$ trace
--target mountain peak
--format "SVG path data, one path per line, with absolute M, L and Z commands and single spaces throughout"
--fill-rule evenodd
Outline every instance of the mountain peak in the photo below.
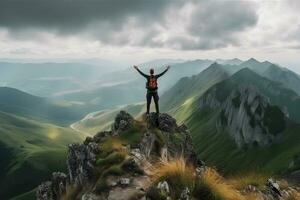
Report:
M 247 61 L 255 62 L 259 62 L 254 58 L 251 58 Z
M 222 67 L 222 65 L 217 62 L 213 62 L 209 67 Z
M 247 68 L 243 68 L 235 73 L 233 76 L 233 77 L 236 76 L 253 76 L 251 75 L 259 76 L 259 75 L 249 68 L 245 67 Z
M 251 58 L 241 63 L 241 65 L 247 66 L 252 65 L 259 64 L 261 63 L 257 60 L 253 58 Z

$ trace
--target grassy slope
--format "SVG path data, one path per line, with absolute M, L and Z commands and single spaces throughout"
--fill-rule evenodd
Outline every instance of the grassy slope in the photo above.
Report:
M 73 124 L 73 128 L 81 132 L 92 134 L 96 134 L 97 132 L 105 130 L 109 130 L 111 125 L 113 122 L 115 117 L 120 110 L 124 110 L 130 113 L 131 115 L 136 117 L 141 115 L 145 111 L 146 107 L 144 103 L 139 103 L 141 104 L 134 104 L 109 110 L 105 110 L 97 112 L 91 113 L 85 117 L 85 118 L 80 121 Z
M 300 125 L 290 123 L 287 129 L 283 134 L 282 142 L 265 147 L 262 147 L 238 149 L 237 148 L 234 142 L 225 131 L 217 131 L 215 126 L 218 115 L 218 111 L 205 111 L 201 112 L 196 112 L 189 117 L 186 122 L 191 131 L 192 135 L 196 150 L 200 158 L 203 159 L 212 165 L 217 166 L 217 168 L 226 172 L 232 172 L 254 170 L 259 170 L 266 171 L 270 173 L 277 173 L 282 171 L 287 168 L 289 164 L 292 160 L 294 155 L 300 152 L 300 148 L 299 144 L 300 138 L 300 134 L 298 134 L 300 130 Z
M 4 87 L 0 87 L 0 110 L 7 113 L 11 113 L 16 115 L 25 117 L 40 121 L 58 124 L 61 125 L 66 125 L 79 119 L 85 111 L 84 107 L 63 101 L 58 101 L 54 102 L 47 99 L 35 96 L 21 91 L 13 88 Z
M 228 73 L 223 69 L 222 65 L 215 63 L 197 75 L 191 77 L 187 77 L 183 78 L 178 82 L 169 90 L 162 95 L 161 102 L 161 106 L 163 111 L 168 111 L 172 109 L 176 109 L 183 104 L 187 102 L 188 99 L 192 98 L 196 98 L 200 96 L 208 89 L 215 84 L 223 80 L 228 77 Z
M 5 199 L 31 190 L 35 187 L 42 181 L 48 178 L 51 172 L 58 170 L 66 171 L 65 161 L 67 144 L 81 141 L 83 138 L 77 133 L 69 129 L 56 126 L 50 124 L 42 123 L 15 116 L 7 113 L 0 112 L 0 145 L 1 163 L 0 161 L 1 170 L 0 174 L 2 178 L 0 182 L 1 191 L 0 192 L 0 199 Z
M 300 148 L 299 144 L 300 138 L 300 125 L 291 123 L 283 134 L 282 143 L 263 148 L 259 147 L 250 149 L 242 149 L 238 150 L 234 142 L 225 131 L 218 132 L 216 129 L 216 122 L 218 115 L 218 111 L 199 112 L 197 106 L 197 99 L 208 89 L 203 86 L 198 88 L 198 95 L 193 96 L 189 95 L 181 97 L 180 104 L 167 111 L 180 122 L 185 122 L 190 129 L 192 135 L 196 150 L 200 158 L 226 172 L 232 172 L 252 170 L 261 170 L 276 173 L 287 168 L 294 155 L 300 152 Z M 241 74 L 230 79 L 219 83 L 214 86 L 221 89 L 217 96 L 221 100 L 235 87 L 242 84 L 247 84 L 251 83 L 257 85 L 266 95 L 271 97 L 271 101 L 275 102 L 282 105 L 289 97 L 293 96 L 294 92 L 281 87 L 277 84 L 259 76 L 247 69 L 244 69 Z M 282 91 L 283 97 L 276 97 L 276 92 L 273 91 Z M 298 100 L 292 97 L 291 101 L 296 101 Z
M 9 200 L 31 200 L 36 199 L 36 190 L 34 189 L 30 191 L 14 197 Z

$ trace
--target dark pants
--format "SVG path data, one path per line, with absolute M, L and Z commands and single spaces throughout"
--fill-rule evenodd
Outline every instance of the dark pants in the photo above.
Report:
M 149 114 L 151 101 L 152 97 L 153 97 L 155 103 L 156 113 L 159 113 L 159 103 L 158 105 L 159 97 L 157 91 L 147 91 L 146 100 L 147 98 L 147 114 Z

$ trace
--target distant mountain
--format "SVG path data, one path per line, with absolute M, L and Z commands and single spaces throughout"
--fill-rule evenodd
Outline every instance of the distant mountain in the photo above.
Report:
M 84 112 L 84 108 L 79 105 L 74 105 L 67 102 L 59 101 L 51 101 L 47 99 L 35 96 L 21 91 L 13 88 L 4 87 L 0 87 L 0 111 L 14 114 L 36 120 L 50 122 L 63 125 L 73 122 L 79 119 L 83 116 Z
M 261 74 L 267 70 L 268 68 L 272 63 L 266 61 L 264 62 L 260 62 L 253 58 L 250 58 L 250 59 L 241 63 L 240 66 L 243 68 L 248 68 L 255 72 L 259 74 Z
M 185 77 L 181 79 L 171 88 L 162 95 L 161 100 L 161 105 L 164 110 L 169 110 L 172 108 L 176 108 L 185 102 L 187 99 L 200 96 L 202 94 L 209 88 L 215 84 L 229 77 L 229 75 L 222 65 L 214 63 L 197 75 L 194 75 L 190 77 Z
M 299 122 L 300 104 L 298 95 L 293 91 L 287 88 L 280 83 L 268 79 L 258 74 L 247 68 L 241 68 L 241 70 L 231 75 L 233 71 L 240 69 L 233 65 L 226 65 L 214 64 L 196 76 L 181 79 L 178 83 L 163 95 L 161 99 L 162 104 L 166 111 L 173 114 L 177 120 L 185 123 L 190 129 L 196 150 L 200 158 L 228 172 L 260 168 L 266 170 L 277 172 L 287 170 L 293 161 L 294 157 L 300 153 L 300 148 L 296 141 L 299 141 L 300 137 L 298 133 L 300 130 L 300 125 L 294 122 Z M 208 80 L 215 81 L 215 84 L 209 84 Z M 213 77 L 218 77 L 216 74 L 220 75 L 220 79 Z M 171 106 L 167 105 L 169 101 Z
M 233 65 L 238 65 L 242 63 L 243 61 L 237 58 L 232 58 L 234 59 L 216 59 L 216 62 L 220 64 Z
M 186 62 L 185 60 L 179 59 L 155 59 L 157 60 L 152 60 L 147 62 L 138 64 L 138 66 L 145 68 L 155 68 L 164 67 L 162 66 L 177 64 Z
M 83 136 L 78 133 L 73 131 L 70 129 L 57 126 L 46 123 L 39 122 L 11 114 L 5 113 L 0 111 L 0 154 L 1 158 L 0 163 L 0 174 L 1 178 L 0 183 L 0 199 L 8 199 L 33 189 L 42 181 L 50 177 L 52 171 L 60 170 L 65 171 L 66 167 L 65 161 L 67 152 L 66 145 L 74 142 L 76 143 L 82 141 Z
M 87 88 L 91 84 L 107 73 L 111 72 L 119 68 L 113 65 L 106 62 L 101 64 L 96 65 L 77 63 L 16 63 L 0 62 L 0 86 L 7 86 L 17 88 L 19 89 L 35 95 L 48 97 L 60 92 L 65 91 L 69 91 Z
M 79 102 L 89 106 L 95 110 L 99 110 L 109 108 L 116 106 L 121 105 L 139 102 L 145 100 L 145 95 L 146 91 L 145 86 L 146 80 L 132 67 L 121 71 L 108 74 L 97 83 L 98 87 L 80 90 L 78 91 L 72 91 L 68 93 L 63 93 L 54 97 L 69 101 Z M 213 62 L 208 60 L 195 60 L 181 63 L 173 64 L 171 65 L 171 69 L 162 77 L 158 81 L 159 92 L 162 93 L 171 87 L 179 80 L 183 77 L 189 76 L 197 74 L 209 66 Z M 161 73 L 165 69 L 165 65 L 164 67 L 159 66 L 158 68 L 155 68 L 155 73 Z M 144 73 L 148 73 L 148 66 L 140 67 L 140 68 Z
M 292 90 L 288 89 L 281 84 L 277 82 L 272 81 L 257 74 L 246 68 L 241 70 L 235 74 L 231 78 L 229 82 L 222 83 L 227 85 L 228 83 L 228 88 L 223 86 L 222 92 L 230 92 L 230 85 L 237 87 L 237 86 L 250 85 L 254 86 L 264 95 L 269 98 L 270 102 L 274 105 L 278 105 L 286 114 L 288 116 L 293 120 L 300 122 L 300 97 Z
M 281 83 L 285 87 L 294 90 L 299 96 L 300 94 L 300 80 L 299 75 L 292 71 L 285 68 L 280 67 L 268 61 L 260 62 L 256 60 L 253 58 L 250 59 L 244 62 L 239 65 L 240 69 L 243 68 L 248 68 L 262 76 L 266 77 L 271 80 L 274 81 Z
M 263 75 L 271 80 L 276 81 L 281 83 L 287 88 L 294 90 L 299 96 L 300 94 L 300 79 L 299 75 L 290 70 L 286 69 L 287 68 L 282 68 L 276 65 L 272 64 L 267 69 L 263 74 Z
M 285 114 L 281 111 L 279 107 L 271 105 L 269 99 L 260 93 L 258 89 L 253 85 L 236 85 L 226 82 L 231 79 L 221 82 L 207 91 L 199 100 L 199 107 L 201 111 L 208 108 L 216 110 L 221 110 L 219 120 L 217 121 L 217 125 L 220 129 L 227 128 L 229 133 L 234 139 L 237 145 L 241 148 L 244 144 L 251 145 L 258 145 L 262 146 L 271 144 L 280 133 L 282 133 L 286 127 L 286 123 Z M 235 75 L 239 76 L 240 74 Z
M 191 77 L 182 79 L 168 91 L 164 93 L 161 99 L 161 104 L 165 111 L 171 109 L 176 110 L 179 106 L 192 97 L 199 96 L 214 84 L 219 82 L 227 78 L 232 75 L 231 81 L 229 81 L 231 85 L 239 86 L 246 85 L 254 85 L 259 88 L 260 92 L 269 98 L 272 104 L 278 105 L 282 109 L 288 114 L 290 118 L 300 123 L 300 98 L 297 93 L 288 88 L 283 84 L 268 79 L 259 75 L 251 70 L 250 69 L 234 65 L 222 65 L 215 63 L 209 67 L 205 70 L 196 76 Z M 232 88 L 228 89 L 224 88 L 224 93 L 230 93 Z M 253 60 L 246 63 L 259 63 L 257 60 Z M 270 65 L 268 69 L 273 69 L 277 66 Z M 286 74 L 289 72 L 284 72 L 282 73 Z M 280 67 L 279 69 L 281 72 L 282 70 Z M 234 74 L 237 70 L 238 72 Z

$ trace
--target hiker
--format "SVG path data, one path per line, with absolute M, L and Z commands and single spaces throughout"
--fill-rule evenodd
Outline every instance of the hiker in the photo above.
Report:
M 148 115 L 149 113 L 151 101 L 152 97 L 153 97 L 155 103 L 156 113 L 159 114 L 159 103 L 158 105 L 159 97 L 157 91 L 158 87 L 157 83 L 157 79 L 163 75 L 169 70 L 170 66 L 167 66 L 167 67 L 162 73 L 154 75 L 154 70 L 152 67 L 150 70 L 150 75 L 145 74 L 141 71 L 139 70 L 137 66 L 134 66 L 135 69 L 143 76 L 147 79 L 146 85 L 147 91 L 146 99 L 147 101 L 147 110 L 146 114 Z

